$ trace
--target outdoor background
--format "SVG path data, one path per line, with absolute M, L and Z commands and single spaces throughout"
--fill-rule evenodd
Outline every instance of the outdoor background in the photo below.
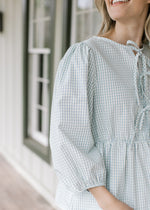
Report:
M 0 98 L 0 172 L 0 210 L 39 210 L 58 209 L 54 201 L 57 183 L 57 178 L 54 171 L 51 155 L 49 136 L 50 136 L 50 127 L 51 105 L 54 81 L 59 61 L 69 47 L 73 44 L 98 34 L 101 22 L 101 17 L 94 3 L 94 0 L 0 0 Z

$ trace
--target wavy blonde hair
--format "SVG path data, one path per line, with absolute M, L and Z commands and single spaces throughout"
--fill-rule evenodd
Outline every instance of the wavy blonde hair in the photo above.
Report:
M 115 25 L 115 21 L 111 19 L 108 13 L 106 5 L 105 0 L 95 0 L 95 4 L 102 17 L 102 21 L 100 31 L 99 30 L 99 35 L 103 35 L 103 34 L 108 32 L 112 29 L 113 29 Z M 146 21 L 145 22 L 145 27 L 143 35 L 142 40 L 143 43 L 148 44 L 150 41 L 150 6 L 149 4 L 149 8 Z

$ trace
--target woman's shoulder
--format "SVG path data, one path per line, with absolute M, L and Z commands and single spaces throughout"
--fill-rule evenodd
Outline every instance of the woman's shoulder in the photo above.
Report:
M 95 36 L 90 36 L 92 37 L 89 37 L 81 41 L 76 42 L 70 45 L 67 50 L 65 54 L 69 54 L 68 53 L 80 51 L 81 54 L 83 50 L 85 50 L 90 51 L 95 49 L 96 48 L 96 44 L 97 44 L 94 39 Z
M 91 36 L 81 41 L 76 42 L 70 45 L 66 51 L 63 57 L 64 59 L 67 58 L 69 59 L 71 57 L 80 57 L 84 56 L 85 58 L 87 57 L 89 58 L 95 54 L 99 54 L 99 53 L 103 54 L 104 50 L 106 51 L 106 43 L 104 39 L 103 41 L 103 37 L 99 37 L 94 35 L 95 36 Z
M 101 47 L 101 48 L 106 45 L 107 42 L 106 41 L 107 38 L 106 37 L 93 35 L 94 36 L 90 36 L 85 39 L 81 41 L 76 42 L 70 45 L 71 46 L 67 49 L 79 48 L 78 47 L 84 48 L 88 48 L 94 50 L 98 48 L 96 47 Z
M 80 61 L 84 63 L 85 62 L 91 58 L 91 56 L 92 58 L 95 52 L 96 52 L 96 48 L 95 43 L 92 38 L 92 37 L 85 39 L 81 41 L 76 42 L 70 45 L 64 54 L 61 60 L 63 60 L 60 62 L 66 61 L 71 62 L 71 60 L 77 61 L 75 60 L 79 58 L 80 58 Z
M 102 53 L 105 48 L 106 50 L 106 46 L 107 42 L 105 37 L 101 36 L 100 36 L 95 35 L 91 36 L 84 40 L 82 42 L 86 45 L 92 50 L 95 52 L 101 52 L 102 50 Z
M 95 61 L 93 51 L 87 43 L 88 42 L 85 40 L 71 44 L 69 48 L 68 48 L 63 56 L 59 62 L 57 69 L 57 79 L 59 76 L 60 80 L 70 75 L 72 75 L 72 77 L 77 77 L 77 75 L 86 74 L 92 71 L 96 68 L 95 65 Z

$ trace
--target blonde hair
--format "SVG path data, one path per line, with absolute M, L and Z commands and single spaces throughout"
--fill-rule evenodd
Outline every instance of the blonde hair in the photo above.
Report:
M 115 25 L 115 21 L 111 19 L 108 13 L 106 5 L 105 0 L 95 0 L 95 4 L 102 17 L 102 22 L 101 27 L 99 33 L 100 35 L 104 35 L 103 34 L 108 32 L 112 29 L 113 29 Z M 143 43 L 148 44 L 150 41 L 150 4 L 149 7 L 147 17 L 145 24 L 145 27 L 143 35 L 142 40 Z

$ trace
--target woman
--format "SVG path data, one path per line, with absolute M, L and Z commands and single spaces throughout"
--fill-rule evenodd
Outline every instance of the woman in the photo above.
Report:
M 148 45 L 150 38 L 150 0 L 131 0 L 127 1 L 109 0 L 95 0 L 96 5 L 103 16 L 103 21 L 100 32 L 97 36 L 93 36 L 86 40 L 74 44 L 69 48 L 60 62 L 58 68 L 55 81 L 51 114 L 50 142 L 54 167 L 59 180 L 56 195 L 56 201 L 59 207 L 64 210 L 98 210 L 102 209 L 107 210 L 146 210 L 150 209 L 150 166 L 149 162 L 150 158 L 150 94 L 149 90 L 150 86 L 150 49 Z

